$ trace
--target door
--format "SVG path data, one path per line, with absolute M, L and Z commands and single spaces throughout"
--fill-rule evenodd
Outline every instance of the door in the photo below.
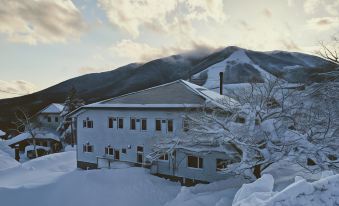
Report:
M 138 153 L 137 156 L 137 163 L 138 163 L 142 164 L 143 160 L 143 154 L 142 153 Z
M 114 156 L 115 160 L 120 160 L 120 151 L 118 150 L 114 150 Z

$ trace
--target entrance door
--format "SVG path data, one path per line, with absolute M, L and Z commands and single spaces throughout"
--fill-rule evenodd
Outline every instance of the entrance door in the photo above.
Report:
M 120 154 L 119 150 L 114 150 L 114 156 L 115 160 L 120 160 Z
M 143 154 L 142 153 L 138 153 L 137 156 L 137 163 L 138 163 L 142 164 L 143 160 Z

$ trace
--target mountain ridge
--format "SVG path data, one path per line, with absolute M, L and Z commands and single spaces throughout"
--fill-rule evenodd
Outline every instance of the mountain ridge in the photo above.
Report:
M 131 92 L 166 83 L 180 79 L 188 79 L 192 78 L 193 83 L 203 85 L 209 77 L 204 71 L 229 58 L 232 54 L 242 52 L 252 61 L 243 63 L 241 59 L 227 62 L 221 70 L 225 72 L 224 79 L 225 84 L 246 82 L 256 80 L 263 80 L 259 70 L 264 70 L 272 75 L 281 77 L 290 82 L 308 82 L 321 81 L 328 72 L 337 71 L 338 65 L 316 56 L 295 52 L 278 51 L 264 52 L 254 51 L 232 46 L 206 54 L 196 55 L 174 55 L 167 57 L 153 60 L 142 64 L 136 63 L 131 63 L 113 70 L 99 73 L 87 74 L 67 80 L 38 92 L 24 96 L 0 100 L 0 121 L 1 129 L 7 129 L 13 127 L 10 122 L 13 120 L 14 113 L 18 107 L 25 108 L 28 112 L 32 114 L 38 111 L 48 104 L 54 102 L 64 102 L 68 92 L 73 86 L 77 89 L 78 95 L 88 103 L 98 101 Z M 199 76 L 199 81 L 194 81 L 194 76 Z

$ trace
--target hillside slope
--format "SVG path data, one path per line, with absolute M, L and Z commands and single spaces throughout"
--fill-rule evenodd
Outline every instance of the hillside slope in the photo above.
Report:
M 224 49 L 216 51 L 208 55 L 192 56 L 194 55 L 176 55 L 151 61 L 144 64 L 131 64 L 106 72 L 89 74 L 70 79 L 56 85 L 35 93 L 29 95 L 13 98 L 0 100 L 0 129 L 6 130 L 14 125 L 10 124 L 18 107 L 24 108 L 29 112 L 33 114 L 52 102 L 64 102 L 67 94 L 71 87 L 73 86 L 77 89 L 79 96 L 89 103 L 158 85 L 181 79 L 188 79 L 191 75 L 193 82 L 207 87 L 211 89 L 217 87 L 219 81 L 218 73 L 221 71 L 225 72 L 224 79 L 224 84 L 241 83 L 252 81 L 262 81 L 268 76 L 278 76 L 284 78 L 290 82 L 297 82 L 320 81 L 328 76 L 327 74 L 337 69 L 337 65 L 315 56 L 299 53 L 295 53 L 279 51 L 269 52 L 262 52 L 247 50 L 236 47 L 228 47 Z

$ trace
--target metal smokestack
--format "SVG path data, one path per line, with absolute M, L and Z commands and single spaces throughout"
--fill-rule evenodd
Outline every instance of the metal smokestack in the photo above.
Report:
M 223 95 L 223 72 L 221 72 L 219 73 L 220 81 L 220 95 Z

